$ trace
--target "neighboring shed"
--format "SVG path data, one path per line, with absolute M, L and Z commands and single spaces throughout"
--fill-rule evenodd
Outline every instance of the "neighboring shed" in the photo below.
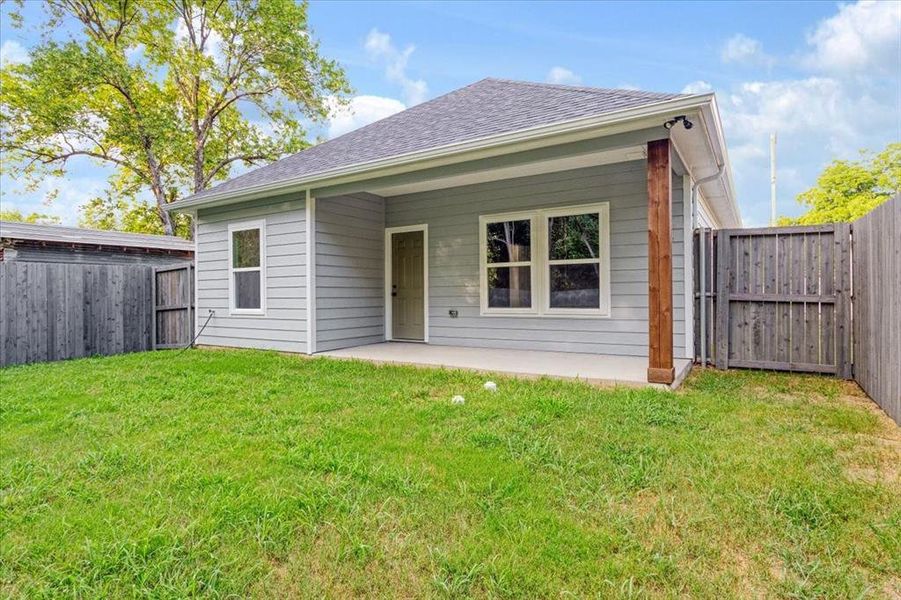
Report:
M 193 274 L 194 242 L 172 236 L 148 235 L 0 221 L 0 366 L 184 346 L 193 338 L 194 307 L 193 300 Z
M 5 221 L 0 221 L 0 261 L 12 261 L 58 263 L 168 265 L 193 260 L 194 242 L 175 236 L 137 234 L 50 225 L 43 225 Z

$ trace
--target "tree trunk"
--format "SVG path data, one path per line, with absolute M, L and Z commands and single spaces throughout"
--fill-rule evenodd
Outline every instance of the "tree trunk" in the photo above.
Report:
M 168 201 L 162 184 L 161 169 L 152 148 L 152 142 L 148 137 L 144 137 L 144 148 L 149 169 L 151 190 L 157 202 L 157 211 L 162 223 L 165 235 L 175 235 L 173 223 L 170 214 L 164 209 Z
M 165 200 L 161 204 L 158 200 L 158 206 L 157 210 L 160 218 L 163 225 L 164 231 L 166 235 L 175 235 L 174 226 L 171 217 L 168 212 L 164 208 Z

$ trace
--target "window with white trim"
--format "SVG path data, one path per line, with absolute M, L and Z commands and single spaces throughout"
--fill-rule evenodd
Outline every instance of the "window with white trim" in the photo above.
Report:
M 229 284 L 230 312 L 237 314 L 263 314 L 265 310 L 265 220 L 230 224 L 228 229 L 229 237 Z
M 608 316 L 610 304 L 609 263 L 609 205 L 604 203 L 579 206 L 536 210 L 525 213 L 480 216 L 481 274 L 480 294 L 482 314 L 514 314 L 549 316 Z

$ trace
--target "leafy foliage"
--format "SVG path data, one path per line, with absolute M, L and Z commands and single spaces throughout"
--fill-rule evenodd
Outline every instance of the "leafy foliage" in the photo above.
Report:
M 151 227 L 151 210 L 165 233 L 188 232 L 187 223 L 174 223 L 162 207 L 184 194 L 196 193 L 228 177 L 233 164 L 253 165 L 268 162 L 307 146 L 304 121 L 322 121 L 351 89 L 339 64 L 322 57 L 307 24 L 307 3 L 290 0 L 147 0 L 139 3 L 122 0 L 47 0 L 42 43 L 32 49 L 28 63 L 5 65 L 0 73 L 0 151 L 4 153 L 3 169 L 34 187 L 49 175 L 64 175 L 71 159 L 86 158 L 114 167 L 106 196 L 90 204 L 84 220 L 95 226 Z M 149 193 L 155 203 L 152 207 L 138 200 Z M 75 31 L 66 39 L 59 39 L 60 31 Z
M 79 226 L 95 229 L 112 230 L 136 233 L 166 234 L 165 228 L 154 205 L 141 199 L 126 197 L 121 197 L 117 199 L 109 196 L 93 198 L 80 208 Z M 173 228 L 173 234 L 190 239 L 192 235 L 192 225 L 190 217 L 180 214 L 170 216 Z
M 860 161 L 836 160 L 824 170 L 817 180 L 816 186 L 800 194 L 797 199 L 799 203 L 811 207 L 808 212 L 797 218 L 782 217 L 778 220 L 780 225 L 797 224 L 801 225 L 853 221 L 863 216 L 893 196 L 901 191 L 901 143 L 891 143 L 881 152 L 871 157 L 865 151 Z
M 60 221 L 60 217 L 34 212 L 27 215 L 16 209 L 10 209 L 8 210 L 0 210 L 0 220 L 5 221 L 11 221 L 38 224 L 58 224 Z

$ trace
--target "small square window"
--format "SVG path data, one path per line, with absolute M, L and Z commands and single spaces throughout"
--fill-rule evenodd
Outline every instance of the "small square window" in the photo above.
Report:
M 487 224 L 487 258 L 489 263 L 511 263 L 529 261 L 531 253 L 531 220 L 513 220 L 512 221 L 494 222 Z
M 233 232 L 233 268 L 239 268 L 260 267 L 260 229 L 248 229 Z
M 256 271 L 240 271 L 234 273 L 235 308 L 242 309 L 261 309 L 261 275 L 259 271 Z
M 487 274 L 488 282 L 488 306 L 492 308 L 528 308 L 532 306 L 531 289 L 531 267 L 490 267 Z
M 599 233 L 599 213 L 588 213 L 575 215 L 553 216 L 548 218 L 548 260 L 596 259 L 599 255 L 600 238 Z
M 549 307 L 557 308 L 600 309 L 600 264 L 594 263 L 592 264 L 562 264 L 550 266 L 549 296 Z

